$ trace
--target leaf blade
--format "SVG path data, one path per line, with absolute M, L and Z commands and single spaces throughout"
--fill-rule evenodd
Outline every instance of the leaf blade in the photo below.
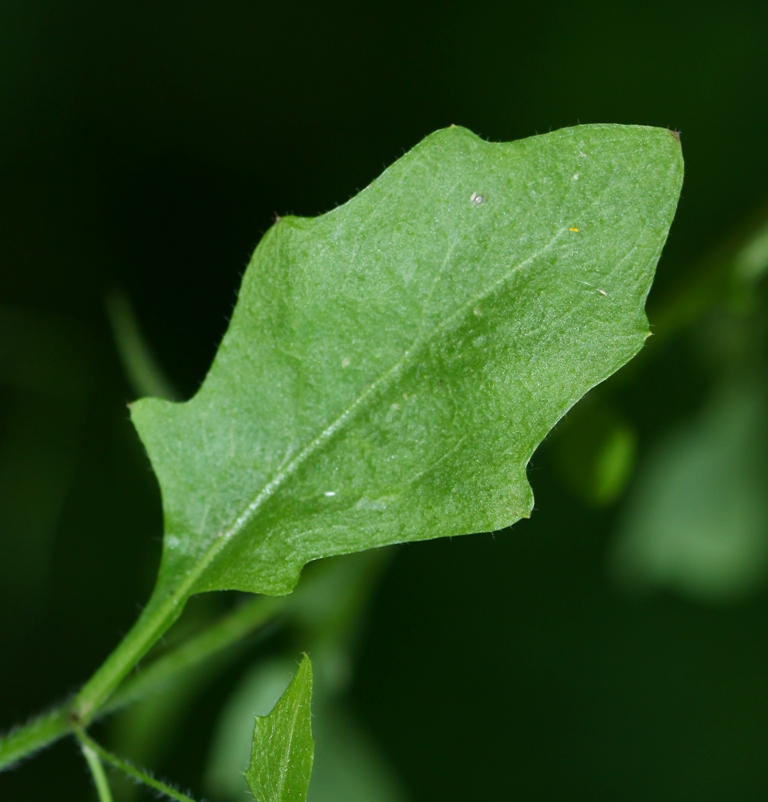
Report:
M 575 400 L 637 353 L 648 333 L 643 304 L 675 208 L 682 174 L 679 144 L 665 130 L 614 126 L 584 126 L 505 145 L 489 145 L 463 129 L 448 129 L 429 137 L 349 203 L 315 220 L 284 218 L 262 240 L 247 271 L 232 322 L 207 379 L 192 401 L 174 405 L 151 399 L 136 403 L 131 413 L 160 479 L 167 522 L 160 587 L 186 587 L 189 593 L 226 588 L 279 594 L 289 592 L 308 560 L 394 542 L 502 528 L 529 514 L 533 500 L 524 469 L 535 447 Z

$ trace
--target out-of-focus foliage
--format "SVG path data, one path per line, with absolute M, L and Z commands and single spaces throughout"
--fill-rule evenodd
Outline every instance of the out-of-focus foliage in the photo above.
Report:
M 555 456 L 563 478 L 570 490 L 589 504 L 599 507 L 614 503 L 624 490 L 633 470 L 637 446 L 637 435 L 631 424 L 613 407 L 598 400 L 593 394 L 585 399 L 559 428 L 555 442 Z
M 124 291 L 113 291 L 106 298 L 106 306 L 112 329 L 116 347 L 124 367 L 126 375 L 136 396 L 149 396 L 173 401 L 178 399 L 178 393 L 170 382 L 160 366 L 142 332 L 129 299 Z
M 25 603 L 19 626 L 30 626 L 42 600 L 48 580 L 57 521 L 72 480 L 79 443 L 82 436 L 83 414 L 92 378 L 84 357 L 87 353 L 80 327 L 57 316 L 0 304 L 0 385 L 3 389 L 4 413 L 0 428 L 0 583 L 7 594 L 16 594 Z
M 625 514 L 625 519 L 613 557 L 613 568 L 618 580 L 631 590 L 667 586 L 704 601 L 735 598 L 755 591 L 764 582 L 768 565 L 768 445 L 765 427 L 766 396 L 757 376 L 751 376 L 719 386 L 693 421 L 674 431 L 650 453 Z
M 765 424 L 768 401 L 765 378 L 766 300 L 761 281 L 768 267 L 768 226 L 759 217 L 757 224 L 711 259 L 699 304 L 708 313 L 694 326 L 694 341 L 701 358 L 715 379 L 689 420 L 671 429 L 650 450 L 624 514 L 611 559 L 611 572 L 620 585 L 635 592 L 667 587 L 704 602 L 733 601 L 760 591 L 768 577 L 768 429 Z

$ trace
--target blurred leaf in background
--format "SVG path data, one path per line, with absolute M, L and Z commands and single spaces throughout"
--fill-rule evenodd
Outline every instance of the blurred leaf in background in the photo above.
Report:
M 600 399 L 599 393 L 592 392 L 567 416 L 553 437 L 556 464 L 566 484 L 573 493 L 588 504 L 599 507 L 615 503 L 624 491 L 634 469 L 637 447 L 637 434 L 631 423 L 624 417 L 619 409 Z
M 693 415 L 668 432 L 650 449 L 625 510 L 610 560 L 612 576 L 625 590 L 646 591 L 656 588 L 672 588 L 689 597 L 706 603 L 740 601 L 759 592 L 768 577 L 768 390 L 765 379 L 767 299 L 761 281 L 768 269 L 768 226 L 764 211 L 732 238 L 703 265 L 699 275 L 691 274 L 687 303 L 669 306 L 678 322 L 686 318 L 696 325 L 688 332 L 699 359 L 713 377 L 712 386 Z M 663 333 L 675 324 L 674 316 L 661 316 Z
M 636 591 L 667 587 L 704 602 L 737 600 L 761 588 L 768 575 L 768 441 L 766 437 L 766 391 L 752 376 L 718 386 L 695 420 L 673 431 L 647 456 L 641 476 L 624 513 L 624 522 L 611 559 L 615 577 L 625 588 Z
M 87 348 L 83 332 L 77 322 L 43 312 L 0 305 L 0 408 L 2 415 L 0 431 L 0 592 L 8 599 L 16 598 L 11 619 L 19 628 L 28 627 L 43 608 L 59 516 L 74 474 L 92 375 L 92 355 Z

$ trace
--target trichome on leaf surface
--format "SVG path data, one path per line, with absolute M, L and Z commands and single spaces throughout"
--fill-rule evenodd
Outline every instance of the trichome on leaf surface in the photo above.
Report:
M 130 672 L 178 618 L 190 596 L 206 591 L 233 590 L 276 596 L 290 594 L 307 562 L 401 542 L 501 529 L 530 514 L 533 500 L 525 469 L 535 448 L 574 402 L 637 354 L 649 333 L 644 305 L 677 203 L 683 171 L 679 139 L 663 128 L 590 124 L 506 144 L 491 144 L 459 126 L 436 132 L 418 145 L 351 201 L 316 219 L 282 217 L 265 235 L 248 266 L 231 323 L 203 385 L 192 399 L 182 404 L 151 398 L 134 403 L 130 412 L 161 486 L 164 515 L 163 553 L 155 590 L 135 626 L 69 704 L 8 734 L 0 743 L 2 769 L 68 732 L 79 737 L 103 800 L 109 793 L 98 757 L 121 767 L 85 733 L 88 725 L 113 707 Z M 307 659 L 271 717 L 258 722 L 248 780 L 257 800 L 304 800 L 313 761 L 309 717 L 310 667 Z M 169 786 L 154 789 L 186 800 Z

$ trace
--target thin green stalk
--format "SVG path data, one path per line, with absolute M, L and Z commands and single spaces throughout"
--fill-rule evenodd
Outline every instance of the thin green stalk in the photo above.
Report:
M 178 647 L 160 656 L 140 672 L 129 678 L 100 710 L 99 715 L 107 715 L 164 688 L 179 675 L 213 657 L 274 621 L 288 606 L 291 597 L 258 597 L 245 603 Z
M 141 329 L 129 297 L 125 291 L 118 289 L 108 294 L 105 299 L 106 308 L 118 354 L 123 364 L 125 374 L 138 397 L 149 396 L 175 401 L 180 399 L 180 395 L 163 371 L 151 349 Z
M 240 518 L 220 536 L 214 539 L 193 569 L 185 575 L 173 591 L 157 585 L 148 603 L 138 620 L 102 665 L 81 689 L 74 699 L 73 710 L 78 720 L 84 725 L 92 721 L 97 712 L 107 701 L 130 672 L 180 616 L 199 579 L 216 559 L 227 543 L 244 523 Z M 261 494 L 266 499 L 274 489 L 269 485 Z
M 142 614 L 122 641 L 75 697 L 72 708 L 78 720 L 85 726 L 92 720 L 131 671 L 159 639 L 181 615 L 187 600 L 199 578 L 226 544 L 227 538 L 226 533 L 212 544 L 193 571 L 188 574 L 171 594 L 157 587 Z M 290 597 L 293 601 L 299 594 L 295 590 Z M 233 532 L 239 523 L 233 524 Z
M 85 755 L 86 750 L 91 750 L 98 761 L 100 759 L 126 774 L 135 780 L 178 802 L 196 802 L 194 799 L 161 781 L 153 777 L 145 771 L 133 765 L 116 755 L 108 751 L 95 741 L 79 726 L 73 726 L 73 731 L 80 742 Z
M 81 751 L 91 772 L 100 802 L 113 802 L 111 790 L 100 758 L 97 752 L 93 750 L 91 746 L 81 742 Z
M 70 730 L 69 711 L 69 706 L 65 704 L 45 713 L 14 729 L 0 737 L 0 771 L 9 768 L 24 758 L 56 741 L 67 734 Z
M 133 703 L 162 688 L 180 674 L 211 658 L 264 627 L 301 597 L 302 587 L 294 593 L 288 597 L 258 597 L 243 604 L 211 625 L 205 630 L 157 659 L 125 682 L 108 703 L 94 713 L 91 721 Z M 0 737 L 0 771 L 69 734 L 71 730 L 70 712 L 72 704 L 63 704 Z
M 126 677 L 182 613 L 187 597 L 186 582 L 174 594 L 163 596 L 155 593 L 139 618 L 123 639 L 77 695 L 73 703 L 73 710 L 80 721 L 85 725 L 93 720 L 98 711 Z

